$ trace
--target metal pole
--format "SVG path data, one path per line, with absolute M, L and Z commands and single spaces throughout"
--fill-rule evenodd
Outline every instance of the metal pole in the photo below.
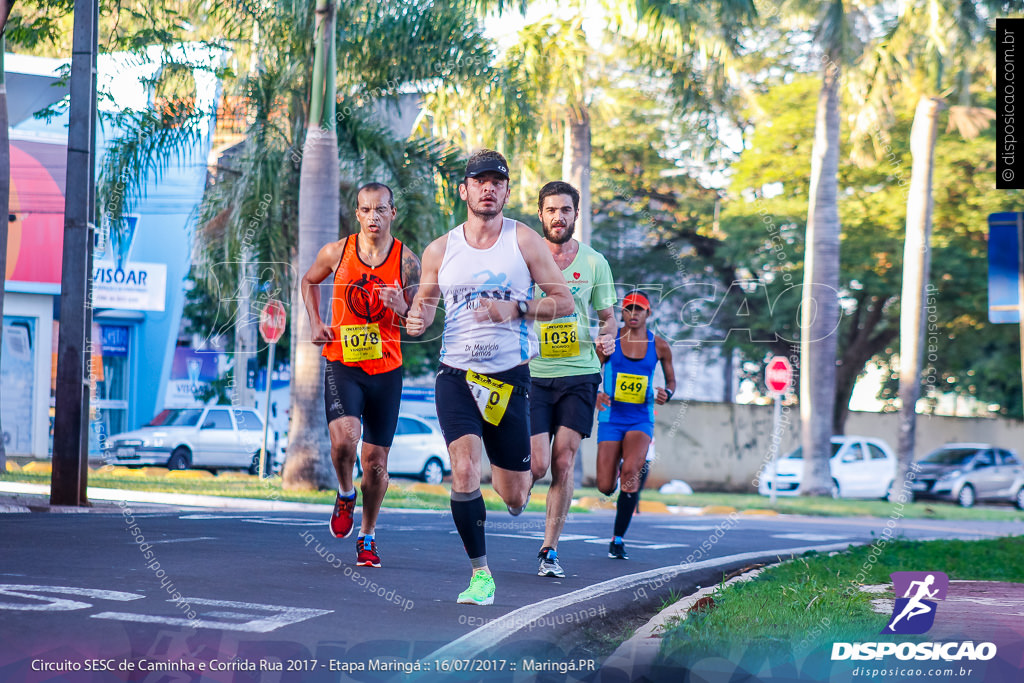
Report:
M 88 290 L 88 257 L 92 247 L 88 240 L 91 199 L 95 192 L 93 181 L 93 141 L 95 136 L 94 101 L 96 93 L 96 75 L 94 55 L 97 46 L 96 25 L 97 0 L 80 0 L 74 6 L 74 26 L 71 80 L 70 122 L 68 140 L 60 309 L 51 499 L 53 505 L 82 505 L 87 503 L 81 494 L 85 484 L 88 442 L 83 442 L 88 413 L 86 365 L 86 294 Z
M 780 427 L 781 419 L 781 406 L 782 394 L 774 394 L 773 401 L 773 418 L 772 443 L 774 451 L 772 457 L 770 491 L 770 503 L 773 507 L 776 502 L 777 480 L 777 465 L 779 445 L 781 441 Z
M 1020 358 L 1021 364 L 1022 396 L 1022 400 L 1024 400 L 1024 213 L 1016 212 L 1016 219 L 1018 248 L 1018 275 L 1017 279 L 1018 291 L 1018 302 Z M 1022 411 L 1024 411 L 1024 403 L 1022 403 Z
M 259 476 L 261 480 L 265 478 L 266 467 L 267 449 L 271 396 L 271 376 L 275 360 L 276 343 L 271 343 L 269 349 L 269 356 L 266 379 L 267 384 L 266 391 L 266 399 L 262 445 L 262 449 L 260 455 Z

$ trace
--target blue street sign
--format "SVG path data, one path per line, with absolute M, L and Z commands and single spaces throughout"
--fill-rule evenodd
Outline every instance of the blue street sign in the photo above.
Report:
M 1021 272 L 1018 221 L 1024 219 L 1024 213 L 1014 212 L 989 214 L 989 229 L 988 253 L 989 259 L 989 319 L 991 323 L 1020 323 L 1020 286 Z

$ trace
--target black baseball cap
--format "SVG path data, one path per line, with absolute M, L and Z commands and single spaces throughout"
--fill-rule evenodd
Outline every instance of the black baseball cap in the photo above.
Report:
M 494 172 L 503 176 L 507 181 L 509 178 L 508 163 L 500 153 L 495 152 L 493 156 L 468 163 L 466 168 L 465 175 L 466 178 L 474 178 L 487 172 Z

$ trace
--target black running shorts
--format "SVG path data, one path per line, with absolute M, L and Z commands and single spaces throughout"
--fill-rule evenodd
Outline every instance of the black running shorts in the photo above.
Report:
M 556 378 L 533 378 L 530 395 L 530 422 L 533 435 L 546 434 L 554 435 L 559 427 L 563 426 L 578 432 L 584 439 L 590 436 L 593 424 L 598 389 L 601 379 L 599 372 L 594 374 Z
M 513 471 L 528 471 L 531 467 L 529 404 L 530 376 L 528 364 L 524 364 L 506 371 L 489 374 L 494 379 L 511 384 L 515 388 L 499 424 L 493 425 L 483 419 L 467 383 L 465 372 L 442 364 L 435 381 L 435 398 L 439 424 L 447 445 L 470 433 L 481 438 L 491 465 Z
M 324 398 L 328 423 L 346 416 L 361 418 L 363 430 L 362 435 L 363 443 L 389 448 L 392 444 L 397 425 L 403 382 L 401 367 L 376 375 L 367 374 L 362 368 L 345 365 L 339 361 L 326 361 Z

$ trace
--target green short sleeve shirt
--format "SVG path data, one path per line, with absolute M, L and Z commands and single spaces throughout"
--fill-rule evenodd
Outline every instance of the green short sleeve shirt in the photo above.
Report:
M 532 377 L 549 378 L 585 375 L 600 372 L 600 362 L 595 350 L 590 331 L 591 324 L 597 325 L 596 311 L 614 306 L 618 302 L 610 268 L 606 260 L 599 252 L 581 243 L 576 257 L 562 272 L 573 296 L 575 309 L 572 315 L 547 322 L 536 322 L 535 327 L 540 345 L 540 354 L 529 363 Z M 534 297 L 545 297 L 539 287 L 535 287 Z

